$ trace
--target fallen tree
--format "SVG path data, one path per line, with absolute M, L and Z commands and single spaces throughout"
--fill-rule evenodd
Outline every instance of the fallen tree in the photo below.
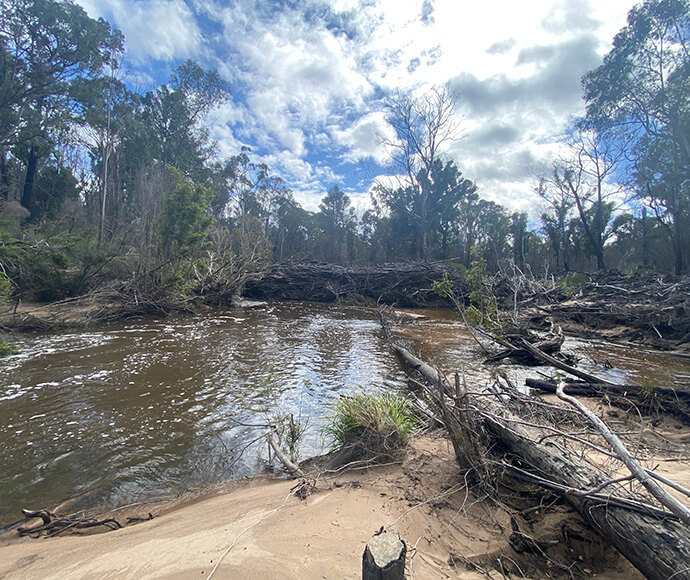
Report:
M 534 424 L 517 415 L 507 403 L 515 395 L 507 391 L 485 393 L 455 388 L 441 372 L 420 360 L 402 346 L 394 345 L 394 349 L 409 370 L 426 383 L 441 408 L 438 413 L 450 433 L 457 455 L 466 450 L 475 454 L 479 446 L 487 456 L 483 458 L 458 457 L 466 463 L 473 464 L 479 462 L 502 466 L 504 475 L 522 478 L 558 493 L 594 528 L 646 576 L 651 579 L 690 578 L 690 528 L 670 512 L 652 505 L 642 496 L 632 493 L 619 484 L 622 480 L 608 474 L 564 447 L 550 442 L 544 443 L 545 437 L 559 430 L 545 425 Z M 487 441 L 477 441 L 479 435 L 487 437 Z M 568 433 L 560 432 L 567 439 Z
M 690 392 L 666 387 L 643 387 L 635 385 L 622 385 L 594 383 L 579 381 L 566 381 L 568 393 L 572 395 L 599 398 L 604 397 L 609 399 L 612 404 L 625 408 L 629 408 L 633 405 L 643 412 L 648 413 L 666 413 L 674 416 L 686 424 L 690 424 Z M 549 393 L 557 394 L 557 382 L 528 378 L 525 381 L 526 386 Z

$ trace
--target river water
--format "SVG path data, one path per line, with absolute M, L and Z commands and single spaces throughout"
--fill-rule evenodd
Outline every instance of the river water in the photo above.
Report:
M 266 445 L 246 446 L 267 429 L 256 425 L 271 423 L 277 413 L 292 413 L 309 423 L 300 451 L 305 458 L 327 450 L 321 429 L 331 407 L 341 395 L 403 389 L 406 384 L 404 373 L 382 337 L 375 311 L 322 305 L 277 303 L 251 308 L 234 308 L 202 316 L 149 321 L 135 320 L 97 330 L 24 336 L 17 341 L 21 353 L 0 360 L 0 527 L 21 518 L 20 508 L 54 508 L 67 498 L 76 498 L 69 509 L 94 508 L 100 510 L 168 496 L 235 477 L 255 474 L 266 468 Z M 429 312 L 431 320 L 404 329 L 407 336 L 414 339 L 423 353 L 448 370 L 464 370 L 470 381 L 491 380 L 472 339 L 453 313 Z M 656 379 L 667 383 L 690 374 L 689 362 L 589 341 L 571 341 L 566 345 L 580 356 L 585 366 L 623 382 Z M 535 370 L 512 367 L 508 370 L 519 384 L 525 376 L 535 376 Z M 618 368 L 606 371 L 598 364 L 607 358 Z

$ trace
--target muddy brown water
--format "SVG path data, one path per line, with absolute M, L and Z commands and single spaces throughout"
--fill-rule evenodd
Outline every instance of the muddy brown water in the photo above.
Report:
M 100 510 L 160 498 L 234 478 L 256 474 L 267 467 L 265 445 L 246 446 L 264 432 L 276 413 L 291 413 L 309 421 L 301 451 L 303 459 L 326 450 L 327 444 L 321 432 L 330 408 L 342 394 L 404 389 L 406 377 L 381 336 L 376 314 L 370 310 L 310 304 L 277 304 L 248 308 L 236 308 L 201 316 L 129 322 L 97 330 L 24 336 L 16 341 L 21 353 L 0 361 L 0 527 L 20 519 L 20 508 L 53 508 L 70 497 L 70 511 L 84 508 Z M 565 345 L 580 357 L 584 366 L 622 382 L 671 381 L 690 374 L 689 361 L 591 341 L 572 340 Z M 469 380 L 488 382 L 490 374 L 470 337 L 454 313 L 431 311 L 429 320 L 404 328 L 404 333 L 417 341 L 422 353 L 449 370 L 464 369 Z M 518 383 L 535 374 L 535 369 L 504 367 Z M 619 368 L 605 371 L 599 363 L 607 360 Z

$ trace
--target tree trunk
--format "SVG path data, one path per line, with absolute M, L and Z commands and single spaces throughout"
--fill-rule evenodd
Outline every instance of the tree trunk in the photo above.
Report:
M 104 148 L 103 161 L 103 178 L 102 189 L 100 199 L 99 226 L 97 244 L 100 249 L 104 233 L 106 213 L 107 190 L 108 178 L 108 166 L 110 154 L 110 147 L 108 143 L 106 143 Z
M 378 533 L 374 535 L 367 545 L 362 560 L 362 580 L 404 580 L 406 552 L 406 544 L 394 530 L 383 531 L 383 527 Z
M 0 148 L 0 201 L 9 201 L 9 168 L 7 160 L 7 154 L 4 148 Z
M 34 184 L 37 171 L 38 155 L 38 146 L 34 145 L 30 147 L 25 180 L 21 204 L 30 212 L 32 212 L 34 187 Z
M 690 579 L 690 530 L 679 521 L 633 511 L 625 507 L 620 507 L 604 500 L 564 492 L 563 497 L 586 521 L 614 546 L 641 572 L 650 580 L 685 579 Z M 569 457 L 554 448 L 538 444 L 526 428 L 492 418 L 485 421 L 485 425 L 508 451 L 518 456 L 535 471 L 542 474 L 549 480 L 567 488 L 581 490 L 595 488 L 606 480 L 585 462 L 575 462 Z
M 642 255 L 642 264 L 646 269 L 649 265 L 649 236 L 647 218 L 647 210 L 646 206 L 642 206 L 641 226 L 642 224 L 642 245 L 641 249 Z
M 659 515 L 657 510 L 635 511 L 623 504 L 633 499 L 625 489 L 619 487 L 617 497 L 608 493 L 604 496 L 577 494 L 577 490 L 594 489 L 609 480 L 585 461 L 577 461 L 576 457 L 555 446 L 537 443 L 542 438 L 536 429 L 522 425 L 522 420 L 515 416 L 501 404 L 499 399 L 491 397 L 475 397 L 468 393 L 473 405 L 480 409 L 484 427 L 494 441 L 493 450 L 503 456 L 515 456 L 523 466 L 527 466 L 544 485 L 560 491 L 567 502 L 595 529 L 614 546 L 641 572 L 650 580 L 690 579 L 690 529 L 672 517 Z M 437 371 L 401 347 L 394 345 L 394 349 L 410 367 L 420 374 L 430 384 L 441 385 L 446 393 L 453 397 L 453 392 L 448 381 Z M 516 469 L 508 470 L 509 474 L 521 471 Z
M 568 273 L 570 269 L 569 267 L 570 263 L 569 261 L 568 240 L 568 236 L 564 228 L 561 233 L 562 243 L 563 266 L 565 273 Z
M 608 397 L 614 405 L 628 408 L 633 404 L 643 411 L 661 412 L 673 415 L 685 424 L 690 424 L 690 392 L 679 389 L 660 387 L 643 387 L 632 385 L 606 385 L 594 383 L 575 381 L 567 381 L 568 394 L 587 397 Z M 557 386 L 555 382 L 536 379 L 527 378 L 525 383 L 528 387 L 555 394 Z
M 606 270 L 603 254 L 603 248 L 601 243 L 597 239 L 593 232 L 587 219 L 585 211 L 579 194 L 573 189 L 571 189 L 582 225 L 588 240 L 590 243 L 595 253 L 597 261 L 597 266 L 598 270 Z

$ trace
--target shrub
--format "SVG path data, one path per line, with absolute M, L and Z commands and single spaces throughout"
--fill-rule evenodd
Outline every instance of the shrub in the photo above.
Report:
M 379 461 L 394 459 L 401 448 L 405 445 L 418 422 L 408 400 L 401 395 L 380 394 L 376 395 L 361 394 L 341 398 L 333 410 L 333 414 L 324 430 L 333 440 L 333 449 L 337 461 L 341 464 L 360 459 L 375 459 Z
M 11 344 L 4 340 L 5 339 L 0 338 L 0 357 L 8 356 L 14 354 L 18 353 L 18 346 Z

